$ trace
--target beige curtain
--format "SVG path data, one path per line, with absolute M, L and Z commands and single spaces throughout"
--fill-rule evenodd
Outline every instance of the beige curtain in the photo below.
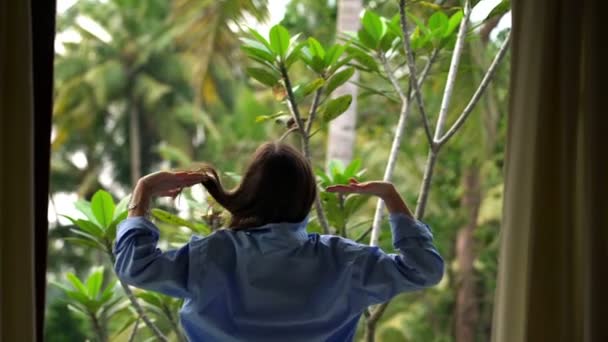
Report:
M 513 32 L 510 111 L 505 174 L 505 196 L 498 285 L 494 316 L 493 342 L 548 341 L 555 342 L 608 341 L 607 307 L 608 237 L 608 117 L 604 106 L 600 105 L 600 82 L 606 82 L 606 41 L 600 29 L 600 0 L 569 1 L 561 0 L 513 0 Z
M 0 341 L 35 341 L 35 335 L 34 234 L 33 188 L 33 85 L 31 56 L 30 1 L 0 1 L 0 235 Z

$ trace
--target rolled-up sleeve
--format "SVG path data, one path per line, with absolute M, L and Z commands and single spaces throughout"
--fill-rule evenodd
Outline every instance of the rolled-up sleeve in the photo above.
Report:
M 189 285 L 190 253 L 190 242 L 179 249 L 162 252 L 157 246 L 159 238 L 159 230 L 153 223 L 143 217 L 130 217 L 120 223 L 118 227 L 115 248 L 115 270 L 119 278 L 128 284 L 141 288 L 156 291 L 171 296 L 184 298 L 191 297 L 192 292 Z
M 422 289 L 436 285 L 442 278 L 444 271 L 444 261 L 433 244 L 433 236 L 428 226 L 421 222 L 410 218 L 404 214 L 390 214 L 390 222 L 393 239 L 393 245 L 400 253 L 385 253 L 379 247 L 362 246 L 353 262 L 354 286 L 358 294 L 364 298 L 366 305 L 378 304 L 386 301 L 400 293 Z

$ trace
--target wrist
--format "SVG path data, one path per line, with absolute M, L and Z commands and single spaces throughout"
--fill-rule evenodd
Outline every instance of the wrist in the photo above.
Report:
M 149 208 L 151 200 L 148 192 L 145 187 L 145 184 L 140 180 L 135 187 L 132 193 L 130 202 L 128 208 L 128 216 L 140 216 L 149 217 Z

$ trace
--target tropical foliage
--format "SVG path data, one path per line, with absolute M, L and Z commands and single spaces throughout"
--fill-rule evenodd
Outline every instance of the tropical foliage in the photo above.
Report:
M 508 36 L 504 32 L 489 41 L 469 25 L 470 7 L 453 2 L 440 6 L 424 2 L 407 3 L 401 16 L 396 2 L 370 2 L 361 17 L 360 31 L 339 36 L 318 22 L 335 20 L 336 3 L 320 1 L 309 7 L 304 19 L 298 9 L 311 1 L 292 0 L 282 25 L 275 25 L 266 36 L 244 24 L 245 20 L 266 18 L 268 11 L 265 1 L 175 1 L 82 0 L 58 17 L 58 32 L 76 31 L 80 42 L 64 43 L 65 51 L 56 55 L 55 101 L 51 189 L 51 202 L 59 193 L 77 193 L 73 215 L 55 217 L 51 222 L 47 328 L 47 340 L 185 340 L 177 316 L 181 301 L 123 285 L 112 272 L 112 247 L 118 223 L 126 216 L 127 194 L 138 176 L 162 168 L 192 168 L 200 161 L 210 162 L 222 170 L 225 183 L 236 185 L 250 154 L 261 141 L 282 137 L 300 146 L 315 168 L 320 190 L 330 184 L 346 183 L 350 179 L 392 179 L 411 206 L 424 204 L 418 213 L 433 228 L 437 246 L 448 262 L 446 275 L 438 287 L 422 292 L 398 296 L 387 306 L 368 310 L 359 327 L 358 339 L 386 341 L 488 341 L 496 273 L 497 243 L 502 195 L 502 156 L 504 141 L 508 63 L 490 63 L 503 57 Z M 390 233 L 381 217 L 373 214 L 377 204 L 359 195 L 339 196 L 321 191 L 310 221 L 310 232 L 339 234 L 361 242 L 371 242 L 391 252 Z M 176 247 L 188 241 L 191 234 L 208 235 L 224 223 L 227 215 L 197 186 L 173 203 L 159 200 L 152 213 L 162 233 L 161 248 Z M 353 100 L 349 95 L 333 96 L 335 89 L 349 81 L 356 70 L 360 71 L 356 159 L 346 166 L 334 160 L 325 168 L 324 155 L 328 123 L 344 112 Z M 501 3 L 480 26 L 508 10 L 508 2 Z M 454 54 L 461 53 L 458 77 L 450 77 Z M 426 189 L 422 180 L 428 169 L 428 158 L 434 162 Z M 452 89 L 450 106 L 444 107 L 446 84 Z M 492 72 L 481 96 L 470 101 L 488 76 Z M 84 156 L 86 163 L 75 163 L 76 156 Z M 61 327 L 72 330 L 70 338 Z

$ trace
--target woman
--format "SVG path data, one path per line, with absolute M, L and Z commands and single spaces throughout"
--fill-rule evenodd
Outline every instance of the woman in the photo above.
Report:
M 225 191 L 214 169 L 207 167 L 200 172 L 157 172 L 141 178 L 133 191 L 128 218 L 119 225 L 116 243 L 116 270 L 119 277 L 130 285 L 186 299 L 179 316 L 190 341 L 352 341 L 359 318 L 366 307 L 386 301 L 399 293 L 433 286 L 439 282 L 443 273 L 443 261 L 432 242 L 432 236 L 428 226 L 414 219 L 410 211 L 391 183 L 377 181 L 360 183 L 354 180 L 348 185 L 337 185 L 326 188 L 330 192 L 367 194 L 381 197 L 389 212 L 394 246 L 401 254 L 387 254 L 378 248 L 356 243 L 338 236 L 306 233 L 308 215 L 316 195 L 315 177 L 307 160 L 294 148 L 282 143 L 266 143 L 257 149 L 240 185 L 233 191 Z M 195 237 L 181 249 L 162 252 L 157 248 L 159 230 L 146 217 L 151 199 L 156 196 L 175 196 L 184 188 L 201 182 L 214 198 L 231 213 L 232 218 L 228 228 L 219 230 L 204 238 Z

